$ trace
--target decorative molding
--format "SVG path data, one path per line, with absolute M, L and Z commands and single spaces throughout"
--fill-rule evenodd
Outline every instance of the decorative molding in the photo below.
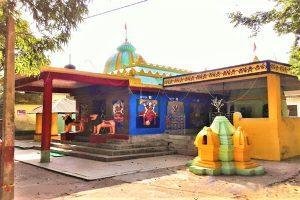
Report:
M 141 86 L 142 84 L 141 80 L 139 78 L 135 78 L 131 77 L 133 78 L 129 78 L 129 85 L 132 86 Z
M 173 67 L 166 66 L 154 64 L 150 63 L 142 62 L 137 61 L 139 62 L 134 62 L 129 65 L 130 66 L 126 66 L 127 68 L 134 67 L 143 67 L 151 69 L 161 70 L 163 71 L 176 73 L 183 74 L 187 73 L 191 73 L 192 71 L 187 70 L 183 69 L 181 69 Z
M 293 75 L 291 71 L 289 66 L 283 65 L 278 63 L 270 62 L 270 71 L 272 72 L 281 73 L 279 74 Z
M 139 70 L 139 71 L 133 67 L 132 67 L 130 68 L 129 68 L 117 70 L 111 73 L 111 75 L 126 76 L 133 76 L 137 75 L 150 77 L 159 78 L 163 78 L 172 75 L 169 73 L 165 73 L 153 72 L 151 71 L 145 72 L 144 69 Z
M 197 73 L 183 75 L 179 76 L 164 78 L 163 86 L 169 86 L 181 84 L 182 84 L 205 81 L 219 79 L 228 78 L 232 77 L 241 76 L 259 73 L 268 71 L 266 62 L 261 62 L 263 63 L 253 63 L 235 67 L 232 67 L 220 69 L 209 71 L 205 71 Z
M 175 68 L 176 67 L 165 66 L 159 65 L 148 63 L 144 65 L 146 66 L 144 67 L 149 67 L 149 68 L 161 70 L 171 72 L 183 74 L 181 73 L 190 73 L 191 71 L 183 69 Z
M 138 75 L 150 77 L 159 78 L 163 78 L 167 76 L 163 74 L 161 74 L 157 73 L 159 72 L 154 73 L 150 71 L 146 72 L 143 71 L 145 70 L 141 70 L 141 71 L 135 73 Z

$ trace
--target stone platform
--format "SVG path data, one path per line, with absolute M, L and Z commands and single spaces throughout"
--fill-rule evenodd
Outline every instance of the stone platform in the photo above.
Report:
M 167 168 L 174 167 L 182 166 L 192 158 L 188 156 L 172 155 L 153 157 L 111 162 L 105 162 L 90 160 L 69 156 L 55 157 L 51 157 L 51 163 L 40 163 L 40 151 L 32 149 L 25 150 L 17 149 L 15 151 L 15 160 L 25 163 L 33 165 L 39 167 L 52 171 L 64 174 L 86 180 L 94 180 L 111 177 L 122 175 L 148 171 Z

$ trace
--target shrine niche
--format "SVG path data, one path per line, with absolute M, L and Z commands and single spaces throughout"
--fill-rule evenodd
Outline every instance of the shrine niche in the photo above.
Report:
M 91 114 L 98 114 L 100 118 L 105 119 L 106 115 L 106 101 L 104 100 L 97 100 L 93 101 L 93 113 Z
M 155 128 L 159 127 L 159 120 L 158 111 L 159 113 L 158 106 L 158 102 L 157 100 L 147 99 L 140 99 L 139 98 L 138 103 L 137 114 L 138 112 L 137 121 L 137 128 Z
M 180 101 L 170 101 L 168 102 L 167 111 L 166 128 L 170 130 L 174 130 L 183 129 L 185 128 L 185 122 L 184 107 L 184 103 Z
M 190 118 L 189 123 L 190 121 L 190 126 L 193 128 L 198 128 L 204 125 L 205 123 L 205 117 L 206 117 L 204 105 L 198 102 L 191 102 L 190 107 Z
M 113 113 L 113 118 L 116 124 L 116 128 L 123 128 L 124 124 L 124 101 L 122 100 L 115 100 L 117 101 L 113 101 L 112 111 Z

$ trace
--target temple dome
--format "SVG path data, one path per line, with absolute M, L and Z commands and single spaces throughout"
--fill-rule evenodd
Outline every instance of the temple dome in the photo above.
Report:
M 127 41 L 124 42 L 124 43 L 117 48 L 118 52 L 109 58 L 105 64 L 104 73 L 110 73 L 116 70 L 123 69 L 134 65 L 135 64 L 141 64 L 146 63 L 142 56 L 136 53 L 135 52 L 135 48 L 132 44 Z

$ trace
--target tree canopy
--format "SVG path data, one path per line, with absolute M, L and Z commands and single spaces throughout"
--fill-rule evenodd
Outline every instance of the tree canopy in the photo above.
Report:
M 14 199 L 14 110 L 15 90 L 14 86 L 15 76 L 15 71 L 22 74 L 29 75 L 36 74 L 40 66 L 39 64 L 49 62 L 49 61 L 43 54 L 45 49 L 53 51 L 60 48 L 62 44 L 66 43 L 70 37 L 72 29 L 76 28 L 78 23 L 82 21 L 84 16 L 88 10 L 87 6 L 90 0 L 8 0 L 4 1 L 0 1 L 1 16 L 0 27 L 0 35 L 2 51 L 1 58 L 5 56 L 4 79 L 3 118 L 5 119 L 2 128 L 2 135 L 3 143 L 1 148 L 0 169 L 0 181 L 2 185 L 0 192 L 0 199 Z M 48 148 L 50 146 L 51 130 L 45 129 L 43 136 L 43 140 L 41 148 L 41 162 L 50 162 L 50 152 Z M 30 33 L 28 24 L 23 20 L 18 20 L 21 12 L 25 10 L 28 14 L 30 13 L 37 28 L 40 34 L 39 38 L 35 37 Z M 34 65 L 35 61 L 41 61 L 41 63 Z M 1 61 L 2 66 L 3 68 L 3 61 Z
M 48 49 L 46 48 L 41 49 L 37 49 L 38 45 L 42 40 L 34 36 L 30 30 L 28 22 L 24 20 L 18 15 L 16 18 L 16 39 L 15 52 L 16 56 L 15 65 L 16 73 L 23 75 L 35 75 L 39 73 L 40 67 L 46 65 L 50 62 L 45 53 Z M 1 31 L 0 36 L 0 69 L 2 72 L 4 65 L 4 55 L 5 35 L 4 31 Z M 0 9 L 0 26 L 5 26 L 5 17 L 3 13 L 3 9 Z
M 271 8 L 267 11 L 260 11 L 256 12 L 249 16 L 246 16 L 239 11 L 238 12 L 230 13 L 229 17 L 231 21 L 235 26 L 235 27 L 240 25 L 245 26 L 253 30 L 253 34 L 256 35 L 260 30 L 263 25 L 268 24 L 273 24 L 274 30 L 279 34 L 286 34 L 291 33 L 295 34 L 295 40 L 294 44 L 291 48 L 290 63 L 292 66 L 294 74 L 300 75 L 300 0 L 271 0 L 275 2 L 275 6 Z
M 16 21 L 16 35 L 15 56 L 16 54 L 15 65 L 16 73 L 23 75 L 35 75 L 39 74 L 40 67 L 50 64 L 50 61 L 45 52 L 52 51 L 56 51 L 61 49 L 62 45 L 66 44 L 71 34 L 72 29 L 76 28 L 78 23 L 82 21 L 83 17 L 88 11 L 87 7 L 90 0 L 15 0 L 11 0 L 6 3 L 0 4 L 0 69 L 2 72 L 4 65 L 4 59 L 5 31 L 6 29 L 4 9 L 7 4 L 13 4 L 16 9 L 12 12 Z M 34 23 L 38 31 L 38 35 L 33 33 L 30 29 L 29 23 L 26 20 L 22 19 L 22 12 L 26 12 L 31 14 Z

